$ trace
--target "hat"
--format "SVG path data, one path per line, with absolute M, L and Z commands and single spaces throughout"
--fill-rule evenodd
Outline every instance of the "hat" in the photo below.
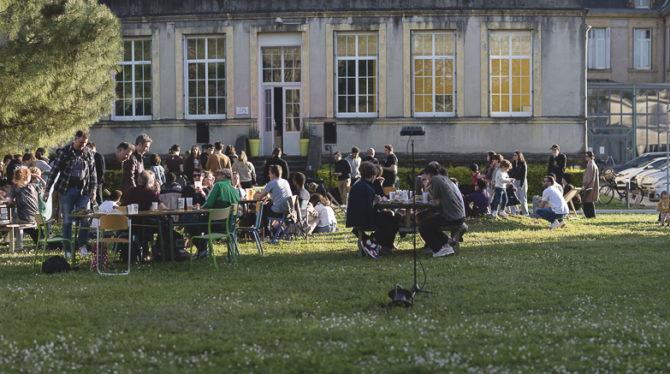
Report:
M 560 149 L 560 146 L 557 144 L 555 144 L 551 146 L 551 149 Z

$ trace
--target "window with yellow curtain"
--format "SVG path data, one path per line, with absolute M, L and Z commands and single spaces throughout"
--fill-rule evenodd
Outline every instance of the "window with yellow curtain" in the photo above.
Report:
M 454 93 L 455 89 L 455 59 L 454 34 L 445 32 L 417 32 L 412 34 L 412 48 L 413 96 L 414 116 L 445 116 L 454 115 L 455 99 Z
M 489 34 L 490 78 L 490 112 L 492 116 L 532 116 L 532 43 L 531 32 L 500 32 L 496 31 Z
M 378 39 L 376 34 L 361 34 L 341 33 L 336 35 L 336 71 L 337 93 L 336 105 L 337 115 L 341 117 L 366 117 L 375 116 L 377 111 L 377 71 Z

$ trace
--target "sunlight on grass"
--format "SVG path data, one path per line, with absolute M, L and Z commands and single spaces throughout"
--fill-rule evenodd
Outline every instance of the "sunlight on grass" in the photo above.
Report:
M 412 287 L 412 237 L 398 240 L 399 252 L 375 261 L 359 256 L 355 238 L 343 225 L 338 233 L 314 235 L 310 239 L 265 246 L 266 256 L 259 256 L 252 241 L 241 241 L 238 264 L 226 263 L 224 245 L 216 246 L 220 269 L 201 259 L 189 270 L 188 263 L 144 263 L 133 267 L 130 277 L 99 277 L 83 263 L 79 271 L 45 276 L 32 270 L 32 253 L 28 250 L 13 256 L 6 248 L 0 252 L 1 273 L 0 300 L 0 372 L 223 372 L 445 372 L 667 372 L 670 329 L 668 228 L 653 225 L 654 215 L 601 215 L 598 219 L 569 221 L 565 228 L 550 231 L 546 221 L 514 216 L 504 219 L 485 218 L 471 223 L 459 256 L 435 259 L 424 253 L 423 242 L 417 239 L 419 266 L 418 283 L 434 293 L 418 295 L 411 309 L 388 309 L 386 293 L 396 284 Z

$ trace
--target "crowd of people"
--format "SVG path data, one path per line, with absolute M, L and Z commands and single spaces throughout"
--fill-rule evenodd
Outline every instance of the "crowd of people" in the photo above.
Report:
M 247 190 L 259 184 L 255 169 L 244 151 L 237 153 L 235 147 L 219 141 L 201 147 L 194 145 L 182 157 L 180 144 L 170 146 L 164 161 L 157 152 L 149 154 L 153 140 L 146 134 L 139 134 L 133 144 L 122 142 L 116 147 L 115 156 L 122 169 L 120 186 L 104 199 L 105 160 L 90 140 L 88 131 L 76 131 L 71 143 L 57 150 L 53 160 L 48 160 L 44 149 L 22 155 L 5 156 L 0 173 L 0 180 L 8 181 L 8 197 L 18 208 L 19 222 L 34 223 L 36 213 L 47 219 L 51 217 L 51 194 L 58 196 L 54 201 L 62 213 L 63 237 L 72 238 L 73 211 L 97 205 L 104 209 L 118 205 L 138 204 L 140 210 L 149 210 L 154 202 L 158 209 L 174 209 L 178 198 L 190 199 L 194 208 L 226 208 L 249 196 Z M 419 233 L 435 257 L 457 254 L 462 235 L 467 231 L 466 218 L 489 214 L 494 217 L 505 217 L 510 214 L 519 214 L 546 219 L 552 229 L 565 226 L 565 216 L 570 212 L 564 196 L 573 188 L 570 175 L 565 172 L 568 157 L 554 144 L 542 185 L 542 195 L 532 197 L 533 210 L 528 209 L 528 169 L 523 153 L 518 150 L 513 152 L 510 161 L 494 151 L 487 152 L 487 163 L 481 174 L 477 163 L 469 165 L 473 183 L 459 185 L 436 160 L 429 163 L 417 179 L 417 192 L 427 192 L 433 204 L 438 208 L 416 213 Z M 377 160 L 374 148 L 369 148 L 363 158 L 357 146 L 345 157 L 338 151 L 334 156 L 334 175 L 337 179 L 336 203 L 347 206 L 346 224 L 359 239 L 359 248 L 362 253 L 374 258 L 393 252 L 395 239 L 399 228 L 399 215 L 391 209 L 377 209 L 376 203 L 389 199 L 385 187 L 398 187 L 398 159 L 391 144 L 386 144 L 384 161 Z M 262 211 L 262 226 L 270 232 L 277 229 L 269 222 L 298 210 L 301 229 L 306 233 L 329 233 L 337 230 L 337 217 L 331 205 L 331 191 L 317 191 L 316 186 L 307 186 L 305 174 L 299 172 L 291 174 L 279 147 L 263 165 L 263 188 L 257 188 L 253 197 L 267 204 Z M 598 172 L 593 153 L 585 152 L 586 167 L 582 185 L 583 193 L 575 195 L 573 203 L 577 209 L 581 206 L 587 218 L 596 217 L 594 204 L 598 196 Z M 203 224 L 187 226 L 186 233 L 194 236 L 206 230 L 206 216 L 194 215 L 181 217 L 184 222 L 199 222 Z M 82 219 L 76 245 L 82 257 L 88 254 L 88 221 Z M 198 258 L 207 255 L 206 242 L 196 242 Z M 164 233 L 168 229 L 165 222 L 145 222 L 161 227 Z M 254 223 L 253 217 L 241 217 L 241 222 Z M 66 242 L 64 250 L 69 258 L 73 254 Z M 28 233 L 36 240 L 36 231 L 28 228 Z M 250 213 L 250 209 L 240 209 L 240 214 Z M 158 231 L 148 230 L 149 238 Z

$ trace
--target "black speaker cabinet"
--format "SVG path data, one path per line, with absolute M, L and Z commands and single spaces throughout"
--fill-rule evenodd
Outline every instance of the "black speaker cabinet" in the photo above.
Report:
M 332 121 L 327 121 L 325 122 L 324 123 L 324 144 L 329 145 L 333 145 L 337 144 L 337 137 L 336 122 Z
M 209 124 L 206 122 L 197 122 L 196 125 L 196 143 L 210 143 L 210 141 Z

